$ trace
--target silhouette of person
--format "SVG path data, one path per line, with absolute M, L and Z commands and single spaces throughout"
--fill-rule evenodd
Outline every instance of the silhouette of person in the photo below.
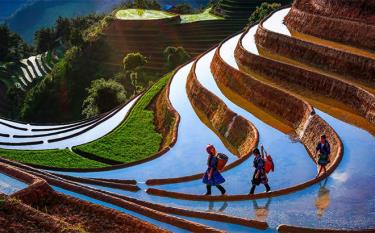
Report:
M 259 206 L 257 202 L 258 201 L 254 199 L 253 202 L 253 206 L 255 213 L 255 220 L 260 221 L 261 221 L 265 222 L 268 216 L 269 212 L 269 207 L 271 203 L 272 198 L 268 198 L 268 199 L 265 205 L 263 206 Z
M 330 200 L 329 189 L 326 188 L 327 180 L 329 179 L 325 179 L 322 185 L 322 182 L 319 183 L 320 188 L 319 189 L 315 203 L 315 205 L 317 209 L 317 215 L 319 218 L 323 216 L 325 209 L 329 206 Z

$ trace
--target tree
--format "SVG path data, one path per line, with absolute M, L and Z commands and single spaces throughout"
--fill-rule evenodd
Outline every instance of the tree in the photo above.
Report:
M 123 78 L 124 80 L 131 81 L 127 83 L 124 85 L 129 85 L 130 82 L 131 85 L 133 90 L 133 94 L 136 94 L 139 88 L 138 89 L 139 84 L 144 84 L 145 80 L 144 67 L 147 63 L 147 59 L 140 53 L 129 53 L 124 57 L 123 62 L 124 75 Z
M 0 24 L 0 61 L 6 61 L 9 55 L 10 33 L 11 33 L 9 29 L 6 25 L 2 24 L 1 26 Z
M 64 42 L 68 42 L 70 37 L 70 35 L 72 28 L 70 20 L 68 18 L 64 18 L 60 16 L 59 17 L 56 21 L 55 32 L 56 30 L 56 38 L 61 38 Z
M 6 96 L 10 103 L 10 107 L 8 115 L 9 116 L 13 118 L 17 116 L 20 109 L 22 105 L 23 101 L 25 97 L 25 92 L 15 86 L 9 88 L 6 93 Z
M 140 68 L 147 64 L 147 59 L 142 54 L 138 52 L 139 53 L 130 53 L 125 56 L 123 60 L 123 67 L 125 71 L 135 71 Z
M 41 53 L 49 50 L 53 48 L 55 44 L 56 36 L 55 32 L 50 28 L 43 28 L 35 32 L 35 41 L 36 51 L 39 53 Z
M 75 28 L 73 29 L 71 30 L 73 31 L 71 31 L 69 40 L 71 45 L 74 46 L 82 46 L 84 44 L 84 40 L 83 40 L 81 31 Z
M 87 89 L 88 93 L 87 97 L 83 103 L 83 108 L 82 115 L 86 116 L 87 118 L 92 117 L 97 115 L 111 110 L 116 107 L 122 103 L 126 100 L 126 94 L 123 86 L 119 83 L 113 80 L 98 79 L 91 82 L 91 86 Z
M 177 4 L 169 9 L 170 12 L 178 14 L 192 14 L 193 12 L 193 8 L 190 4 L 186 3 L 179 3 L 181 4 Z
M 189 60 L 191 57 L 186 51 L 183 47 L 176 47 L 168 46 L 163 52 L 164 56 L 166 59 L 166 64 L 169 69 L 173 69 L 179 65 L 180 65 Z
M 10 31 L 7 25 L 3 24 L 0 24 L 0 62 L 12 62 L 20 60 L 22 58 L 27 57 L 31 55 L 33 51 L 33 48 L 29 46 L 23 41 L 19 35 Z
M 263 19 L 273 11 L 277 9 L 282 5 L 278 3 L 271 3 L 263 2 L 260 6 L 256 7 L 256 10 L 250 15 L 249 19 L 249 23 L 252 24 L 257 22 Z

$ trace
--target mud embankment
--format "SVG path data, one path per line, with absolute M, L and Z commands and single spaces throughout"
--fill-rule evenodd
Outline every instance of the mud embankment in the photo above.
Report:
M 195 72 L 196 62 L 192 67 L 188 77 L 186 88 L 189 99 L 193 107 L 197 114 L 204 123 L 216 133 L 232 153 L 240 157 L 246 156 L 254 149 L 258 142 L 258 133 L 253 124 L 241 116 L 238 115 L 229 109 L 223 101 L 202 86 L 197 79 Z
M 312 107 L 304 101 L 277 88 L 275 88 L 257 80 L 227 64 L 220 56 L 220 49 L 217 49 L 213 58 L 211 65 L 211 70 L 214 77 L 219 86 L 223 86 L 236 93 L 248 102 L 249 102 L 273 116 L 277 118 L 290 127 L 298 134 L 311 114 L 314 114 Z
M 375 1 L 351 0 L 298 0 L 294 2 L 295 7 L 296 7 L 312 14 L 316 14 L 333 18 L 352 20 L 374 25 L 375 23 Z
M 19 209 L 18 214 L 22 217 L 28 219 L 50 219 L 52 222 L 45 222 L 44 220 L 39 223 L 43 230 L 55 229 L 58 232 L 65 232 L 64 229 L 70 229 L 66 232 L 80 232 L 79 229 L 83 229 L 90 232 L 116 231 L 133 232 L 168 232 L 149 223 L 111 209 L 84 201 L 56 192 L 49 186 L 45 180 L 23 171 L 15 167 L 0 163 L 0 172 L 4 173 L 20 180 L 28 184 L 28 187 L 11 195 L 10 198 L 21 201 L 22 203 L 9 200 L 8 204 L 13 207 Z M 31 214 L 31 216 L 26 215 Z
M 169 91 L 171 82 L 171 78 L 163 89 L 156 97 L 153 101 L 151 107 L 154 112 L 154 123 L 158 132 L 162 135 L 162 139 L 161 150 L 168 147 L 172 147 L 175 143 L 177 139 L 177 130 L 180 119 L 178 112 L 174 109 L 169 99 Z
M 302 33 L 311 35 L 316 37 L 338 42 L 366 49 L 375 50 L 375 26 L 361 22 L 343 19 L 339 19 L 316 14 L 312 14 L 294 6 L 293 6 L 286 17 L 284 19 L 285 24 L 291 29 Z
M 16 199 L 5 196 L 0 196 L 1 203 L 0 214 L 0 221 L 2 229 L 7 231 L 5 232 L 50 232 L 79 233 L 79 230 L 74 230 L 72 225 L 64 221 L 43 213 L 23 203 Z
M 345 52 L 304 41 L 291 37 L 267 30 L 260 24 L 256 33 L 255 38 L 256 44 L 261 48 L 272 53 L 280 55 L 289 58 L 293 60 L 296 59 L 300 62 L 311 65 L 320 69 L 339 74 L 356 80 L 361 80 L 362 82 L 374 84 L 375 80 L 374 78 L 375 70 L 375 60 L 365 57 Z
M 114 193 L 77 184 L 60 178 L 53 174 L 40 170 L 35 169 L 29 166 L 16 162 L 4 159 L 1 159 L 1 162 L 6 163 L 41 177 L 46 180 L 52 185 L 56 186 L 100 200 L 137 212 L 149 217 L 187 230 L 193 232 L 224 232 L 219 230 L 200 224 L 169 215 L 170 214 L 204 219 L 242 225 L 242 226 L 253 227 L 264 230 L 268 228 L 268 224 L 265 222 L 222 214 L 214 213 L 210 213 L 202 211 L 195 211 L 182 208 L 177 208 L 149 202 Z M 125 183 L 135 183 L 132 181 L 125 181 Z
M 296 226 L 282 224 L 277 227 L 278 232 L 281 233 L 371 233 L 375 232 L 375 228 L 363 229 L 335 229 L 323 228 L 315 229 L 317 228 L 312 228 Z
M 240 40 L 235 51 L 235 57 L 240 69 L 249 73 L 254 72 L 266 77 L 269 80 L 289 89 L 290 88 L 296 88 L 309 91 L 335 100 L 343 103 L 368 120 L 371 124 L 375 125 L 375 96 L 367 91 L 349 83 L 320 74 L 313 72 L 291 65 L 273 60 L 253 54 L 245 49 L 244 48 Z

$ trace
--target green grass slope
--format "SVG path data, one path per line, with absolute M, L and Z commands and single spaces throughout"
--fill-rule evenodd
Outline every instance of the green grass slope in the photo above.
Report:
M 161 135 L 156 131 L 154 123 L 154 112 L 147 109 L 147 108 L 154 98 L 162 89 L 172 75 L 171 73 L 165 76 L 150 88 L 138 101 L 124 122 L 112 132 L 105 136 L 93 142 L 75 147 L 75 149 L 101 157 L 125 163 L 134 162 L 145 158 L 159 151 L 162 140 Z
M 0 149 L 0 157 L 6 158 L 12 160 L 33 165 L 38 165 L 54 167 L 59 168 L 95 168 L 109 166 L 106 164 L 84 158 L 66 149 L 62 150 L 16 150 Z

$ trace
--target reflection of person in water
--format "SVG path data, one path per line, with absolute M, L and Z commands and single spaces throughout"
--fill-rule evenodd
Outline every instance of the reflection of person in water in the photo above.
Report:
M 212 201 L 210 201 L 209 204 L 208 212 L 220 212 L 224 212 L 227 207 L 228 207 L 228 203 L 225 201 L 220 208 L 221 209 L 219 209 L 216 211 L 214 209 L 214 202 Z
M 256 200 L 253 200 L 253 206 L 255 213 L 255 220 L 260 221 L 261 221 L 265 222 L 268 216 L 269 212 L 269 207 L 271 203 L 272 198 L 268 198 L 268 199 L 265 205 L 263 206 L 259 206 Z
M 330 200 L 329 189 L 326 188 L 327 180 L 329 179 L 325 179 L 323 183 L 323 185 L 321 181 L 320 186 L 315 203 L 315 205 L 317 209 L 317 215 L 319 218 L 323 216 L 325 209 L 329 206 Z

